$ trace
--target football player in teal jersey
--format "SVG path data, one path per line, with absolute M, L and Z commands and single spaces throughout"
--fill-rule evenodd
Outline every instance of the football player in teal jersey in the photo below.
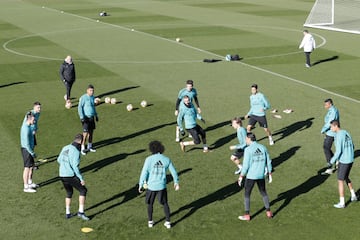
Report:
M 175 116 L 178 116 L 180 103 L 181 103 L 184 96 L 188 96 L 190 100 L 191 103 L 194 99 L 194 101 L 197 107 L 197 111 L 200 115 L 201 111 L 199 103 L 197 96 L 197 91 L 193 86 L 193 80 L 187 80 L 186 83 L 186 88 L 184 88 L 179 91 L 177 99 L 176 104 Z M 180 140 L 179 132 L 180 133 L 178 126 L 176 128 L 176 142 L 179 142 Z

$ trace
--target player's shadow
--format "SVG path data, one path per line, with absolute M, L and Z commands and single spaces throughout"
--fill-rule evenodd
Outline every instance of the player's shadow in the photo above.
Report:
M 129 156 L 138 154 L 142 153 L 146 151 L 145 149 L 141 149 L 131 153 L 120 153 L 120 154 L 105 158 L 101 160 L 95 162 L 80 169 L 80 172 L 83 173 L 90 171 L 95 172 L 109 165 L 114 163 L 125 159 Z
M 236 138 L 236 133 L 234 133 L 229 135 L 218 139 L 213 143 L 210 145 L 210 149 L 215 149 L 220 147 L 230 142 L 235 138 Z M 231 121 L 229 120 L 228 120 L 218 123 L 206 128 L 205 131 L 206 132 L 212 131 L 225 126 L 231 126 Z
M 358 149 L 354 151 L 354 159 L 358 158 L 360 155 L 360 149 Z
M 111 202 L 116 201 L 115 203 L 90 215 L 87 216 L 91 218 L 92 218 L 99 214 L 101 214 L 105 212 L 121 205 L 139 196 L 138 188 L 138 184 L 135 185 L 135 186 L 128 189 L 124 191 L 114 195 L 108 199 L 105 200 L 95 204 L 86 209 L 86 211 L 93 209 L 94 209 L 103 205 Z M 192 170 L 192 168 L 188 168 L 178 172 L 178 176 L 180 176 L 183 174 Z M 166 178 L 168 183 L 172 181 L 172 179 L 171 174 L 167 174 Z M 123 198 L 119 201 L 117 201 L 119 198 Z
M 208 195 L 198 199 L 186 205 L 181 207 L 177 210 L 171 213 L 171 216 L 175 216 L 187 210 L 186 214 L 174 222 L 172 222 L 172 226 L 176 226 L 175 225 L 189 217 L 197 211 L 202 208 L 217 201 L 221 201 L 239 192 L 242 189 L 238 186 L 237 182 L 235 182 L 227 185 Z M 159 222 L 164 220 L 165 219 L 160 219 Z
M 131 153 L 122 153 L 111 157 L 105 158 L 96 162 L 81 168 L 79 172 L 84 173 L 93 170 L 94 173 L 102 168 L 107 166 L 111 164 L 124 159 L 131 155 L 139 154 L 140 153 L 145 152 L 145 149 L 141 149 Z M 57 176 L 40 183 L 39 182 L 39 186 L 42 187 L 51 184 L 60 180 L 61 179 Z
M 329 58 L 319 60 L 313 63 L 312 62 L 312 66 L 318 65 L 318 64 L 330 61 L 336 60 L 340 57 L 336 55 L 334 56 L 333 56 Z
M 279 141 L 298 131 L 302 131 L 307 129 L 311 127 L 313 123 L 314 117 L 312 117 L 305 120 L 296 122 L 289 125 L 283 128 L 278 130 L 273 133 L 273 136 L 278 136 L 275 141 Z
M 133 133 L 123 137 L 116 137 L 103 140 L 94 143 L 94 147 L 98 149 L 109 145 L 114 144 L 134 138 L 141 135 L 149 133 L 153 131 L 155 131 L 164 127 L 176 124 L 176 122 L 169 122 L 171 123 L 167 123 L 152 127 L 152 128 L 145 129 L 141 131 Z
M 286 151 L 282 153 L 277 157 L 272 159 L 272 167 L 275 168 L 292 157 L 292 156 L 296 154 L 296 152 L 302 147 L 298 146 L 293 146 L 295 147 L 292 147 Z
M 325 182 L 330 175 L 321 175 L 321 169 L 317 174 L 309 178 L 304 182 L 297 186 L 287 191 L 280 193 L 277 197 L 277 198 L 270 202 L 270 206 L 272 206 L 277 203 L 281 201 L 283 201 L 283 202 L 280 207 L 278 207 L 273 213 L 274 218 L 277 214 L 291 203 L 291 201 L 300 196 L 309 192 L 314 189 L 318 187 Z M 254 214 L 253 217 L 261 213 L 261 212 L 265 210 L 264 208 Z
M 105 96 L 111 95 L 114 94 L 125 91 L 129 90 L 140 87 L 138 86 L 132 86 L 124 88 L 111 91 L 102 93 L 96 96 L 96 97 L 101 98 Z
M 22 84 L 26 82 L 22 81 L 19 81 L 21 82 L 15 82 L 2 85 L 0 85 L 0 89 L 1 88 L 7 87 L 19 84 Z

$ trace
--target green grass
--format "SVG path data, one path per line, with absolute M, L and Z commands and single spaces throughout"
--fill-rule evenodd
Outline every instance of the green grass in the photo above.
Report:
M 312 61 L 317 63 L 312 69 L 305 69 L 303 53 L 297 48 L 302 36 L 302 26 L 314 1 L 249 1 L 157 1 L 37 0 L 15 1 L 3 2 L 0 11 L 0 92 L 1 109 L 0 132 L 0 151 L 2 163 L 0 179 L 4 186 L 0 189 L 2 238 L 7 239 L 140 239 L 324 239 L 357 239 L 357 219 L 360 212 L 357 202 L 342 210 L 335 209 L 331 206 L 338 201 L 336 176 L 324 177 L 317 174 L 325 164 L 320 131 L 325 113 L 322 100 L 331 96 L 340 111 L 342 126 L 352 134 L 356 147 L 360 134 L 356 121 L 359 117 L 360 86 L 358 82 L 360 50 L 357 46 L 359 36 L 311 29 L 318 44 L 325 43 L 312 54 Z M 260 127 L 253 129 L 259 141 L 268 147 L 275 168 L 273 184 L 267 186 L 273 209 L 276 214 L 273 220 L 266 219 L 262 201 L 256 188 L 252 194 L 251 208 L 254 219 L 247 224 L 236 219 L 244 210 L 243 192 L 236 185 L 235 166 L 231 163 L 229 146 L 236 143 L 235 131 L 229 126 L 231 117 L 245 115 L 249 107 L 250 86 L 258 82 L 260 89 L 284 118 L 276 120 L 269 111 L 268 119 L 276 144 L 270 147 Z M 95 131 L 95 145 L 99 151 L 82 158 L 81 167 L 89 192 L 86 204 L 86 213 L 93 218 L 88 223 L 77 219 L 64 220 L 64 190 L 57 178 L 58 172 L 56 156 L 81 128 L 76 109 L 77 102 L 89 83 L 95 85 L 95 95 L 105 97 L 117 97 L 117 105 L 100 104 L 97 108 L 100 120 Z M 148 229 L 144 195 L 138 194 L 136 186 L 144 159 L 149 155 L 147 144 L 154 139 L 162 141 L 166 149 L 165 154 L 172 159 L 179 173 L 181 190 L 175 193 L 169 181 L 169 199 L 174 227 L 170 231 L 163 227 L 163 212 L 159 204 L 155 203 L 154 220 L 158 222 L 153 229 Z M 177 93 L 184 86 L 187 79 L 194 79 L 206 124 L 201 124 L 206 129 L 208 143 L 212 150 L 209 154 L 203 154 L 200 146 L 190 148 L 183 154 L 175 140 L 175 121 L 174 110 Z M 19 130 L 25 113 L 37 99 L 42 103 L 42 107 L 36 151 L 39 157 L 51 159 L 35 172 L 33 180 L 42 186 L 35 195 L 22 193 L 22 160 L 19 148 Z M 69 110 L 64 108 L 64 88 L 58 76 L 59 66 L 67 54 L 72 54 L 76 65 L 77 79 L 73 89 L 74 107 Z M 223 59 L 226 54 L 238 54 L 245 59 L 239 62 L 202 63 L 203 58 Z M 360 189 L 359 165 L 356 160 L 351 175 L 356 190 Z M 94 232 L 84 234 L 79 229 L 85 226 L 94 228 Z M 98 13 L 104 10 L 110 13 L 109 17 L 99 18 Z M 72 212 L 77 210 L 77 192 L 72 203 Z M 136 108 L 128 113 L 125 106 L 131 102 Z M 148 108 L 141 108 L 140 103 L 145 98 L 149 104 Z M 290 114 L 281 113 L 287 107 L 295 110 Z M 174 41 L 177 36 L 183 40 L 181 44 Z

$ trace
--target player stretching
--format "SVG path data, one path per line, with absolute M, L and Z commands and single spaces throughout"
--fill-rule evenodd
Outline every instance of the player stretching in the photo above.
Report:
M 258 85 L 254 83 L 251 87 L 251 91 L 252 95 L 250 97 L 250 109 L 245 118 L 249 118 L 249 120 L 247 128 L 247 132 L 250 132 L 257 122 L 259 122 L 260 127 L 264 128 L 265 131 L 268 136 L 270 145 L 274 145 L 274 141 L 273 141 L 270 129 L 268 127 L 265 111 L 269 109 L 270 108 L 270 104 L 266 98 L 262 93 L 258 92 Z
M 334 156 L 331 158 L 330 163 L 333 164 L 339 159 L 338 180 L 338 187 L 340 202 L 334 205 L 335 208 L 345 208 L 344 187 L 344 182 L 346 182 L 351 194 L 351 201 L 357 201 L 357 197 L 353 188 L 351 180 L 349 178 L 349 174 L 351 170 L 353 164 L 354 158 L 354 147 L 352 139 L 350 135 L 347 131 L 340 129 L 339 121 L 335 120 L 330 122 L 331 126 L 331 130 L 336 133 L 335 138 L 335 146 L 336 150 Z
M 200 106 L 199 107 L 199 102 L 197 96 L 197 92 L 195 88 L 193 88 L 193 80 L 187 80 L 186 83 L 186 88 L 181 89 L 178 94 L 178 99 L 177 97 L 176 105 L 175 116 L 178 116 L 179 110 L 179 106 L 182 100 L 185 95 L 189 97 L 191 103 L 194 98 L 195 103 L 197 106 L 197 111 L 200 115 L 201 111 Z M 178 125 L 176 128 L 176 142 L 179 142 L 180 140 L 179 134 L 180 132 Z
M 231 120 L 232 126 L 237 132 L 237 139 L 238 137 L 239 144 L 230 146 L 230 150 L 235 150 L 235 151 L 231 156 L 230 158 L 238 168 L 235 172 L 235 174 L 240 174 L 242 168 L 242 164 L 240 162 L 240 158 L 243 156 L 245 147 L 247 146 L 246 143 L 246 134 L 247 134 L 246 130 L 242 125 L 242 121 L 240 117 L 235 117 L 232 121 Z
M 180 109 L 177 120 L 177 124 L 183 136 L 185 133 L 182 126 L 184 120 L 186 129 L 192 136 L 193 140 L 191 141 L 180 142 L 181 150 L 185 152 L 185 147 L 189 145 L 195 145 L 201 143 L 199 135 L 201 136 L 201 139 L 203 143 L 203 151 L 204 153 L 208 152 L 208 147 L 206 143 L 206 135 L 205 131 L 201 128 L 201 126 L 197 124 L 196 120 L 198 119 L 204 122 L 206 121 L 196 112 L 196 111 L 188 96 L 184 96 L 181 104 L 179 108 Z

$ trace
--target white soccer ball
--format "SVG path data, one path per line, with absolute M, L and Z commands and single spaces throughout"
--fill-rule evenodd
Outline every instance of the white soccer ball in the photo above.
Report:
M 65 104 L 65 108 L 69 109 L 73 106 L 72 105 L 71 101 L 67 101 Z
M 176 42 L 181 42 L 181 39 L 180 38 L 176 38 Z
M 110 97 L 105 97 L 105 103 L 110 103 L 111 100 Z
M 126 107 L 127 111 L 129 111 L 129 112 L 133 110 L 133 105 L 132 104 L 128 104 Z
M 145 108 L 147 105 L 147 101 L 146 100 L 142 100 L 140 104 L 141 106 L 141 107 Z
M 115 98 L 111 98 L 110 103 L 112 104 L 116 104 L 117 103 L 117 99 Z
M 101 101 L 101 99 L 97 97 L 97 98 L 94 99 L 95 105 L 99 105 Z

